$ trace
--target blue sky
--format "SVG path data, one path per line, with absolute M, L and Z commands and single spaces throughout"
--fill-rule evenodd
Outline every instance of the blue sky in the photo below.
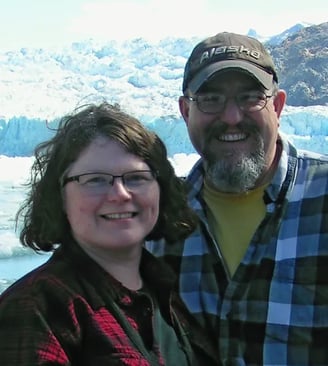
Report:
M 134 38 L 142 37 L 154 40 L 174 35 L 183 37 L 211 35 L 224 30 L 242 33 L 247 33 L 250 28 L 254 28 L 259 34 L 264 36 L 277 34 L 298 22 L 304 22 L 316 24 L 328 21 L 328 9 L 327 0 L 314 0 L 310 1 L 296 0 L 276 0 L 272 2 L 260 0 L 236 0 L 232 1 L 206 0 L 95 0 L 7 0 L 0 3 L 0 50 L 24 47 L 46 47 L 59 46 L 75 41 L 91 38 L 105 40 Z

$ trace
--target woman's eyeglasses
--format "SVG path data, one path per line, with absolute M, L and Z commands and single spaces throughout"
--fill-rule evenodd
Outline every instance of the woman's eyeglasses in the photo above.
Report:
M 152 182 L 156 179 L 158 175 L 154 172 L 150 170 L 137 170 L 133 171 L 127 172 L 121 175 L 115 175 L 108 173 L 100 173 L 96 172 L 92 173 L 85 173 L 69 177 L 64 178 L 61 183 L 63 188 L 68 182 L 77 182 L 87 193 L 96 195 L 100 195 L 107 194 L 109 186 L 113 186 L 115 179 L 121 179 L 123 184 L 127 191 L 132 192 L 139 192 L 148 186 Z

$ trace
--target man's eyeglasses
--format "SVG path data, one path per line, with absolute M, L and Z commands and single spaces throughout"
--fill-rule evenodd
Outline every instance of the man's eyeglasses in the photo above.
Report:
M 86 173 L 64 178 L 62 181 L 62 187 L 64 187 L 67 183 L 72 182 L 76 182 L 84 189 L 86 193 L 93 195 L 103 195 L 108 193 L 108 187 L 114 185 L 114 180 L 120 178 L 123 184 L 127 191 L 137 193 L 143 190 L 152 182 L 156 179 L 158 175 L 154 172 L 150 170 L 137 170 L 133 171 L 127 172 L 121 175 L 114 175 L 107 173 L 100 173 L 96 172 L 92 173 Z
M 214 114 L 222 112 L 225 108 L 226 104 L 229 99 L 234 99 L 240 110 L 247 112 L 256 112 L 262 110 L 266 106 L 268 99 L 274 95 L 267 95 L 263 92 L 258 90 L 252 90 L 239 93 L 232 97 L 227 97 L 226 95 L 219 93 L 212 93 L 200 94 L 193 97 L 185 96 L 188 100 L 196 102 L 199 110 L 205 113 Z

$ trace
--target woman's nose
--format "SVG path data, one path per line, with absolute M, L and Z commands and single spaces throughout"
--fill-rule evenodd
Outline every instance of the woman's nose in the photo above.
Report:
M 119 179 L 117 178 L 113 180 L 112 184 L 108 185 L 107 198 L 111 200 L 120 199 L 129 199 L 131 196 L 131 194 L 124 184 L 121 178 Z

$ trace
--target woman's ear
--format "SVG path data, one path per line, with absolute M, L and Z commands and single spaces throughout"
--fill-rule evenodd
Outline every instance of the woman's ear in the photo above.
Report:
M 66 195 L 64 191 L 65 187 L 61 188 L 61 193 L 62 205 L 62 209 L 65 214 L 66 214 Z

